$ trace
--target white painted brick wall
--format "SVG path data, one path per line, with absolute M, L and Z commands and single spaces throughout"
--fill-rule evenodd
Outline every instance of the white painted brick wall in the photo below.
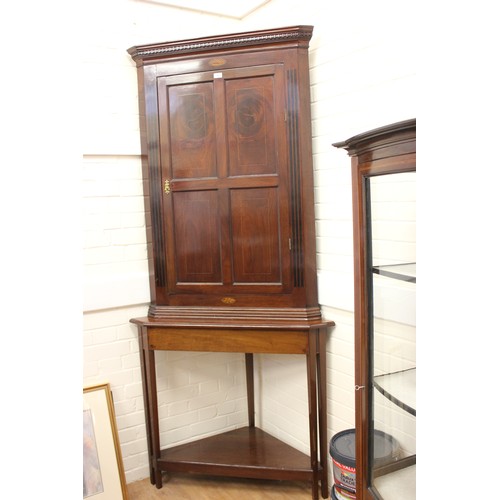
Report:
M 416 116 L 413 40 L 410 24 L 404 22 L 405 36 L 401 35 L 397 15 L 403 15 L 396 2 L 349 2 L 330 4 L 318 1 L 273 0 L 241 22 L 139 1 L 91 2 L 86 8 L 89 22 L 84 49 L 83 161 L 82 176 L 84 252 L 84 385 L 106 381 L 111 382 L 127 482 L 148 477 L 146 443 L 137 335 L 129 318 L 146 315 L 149 298 L 139 146 L 136 68 L 125 50 L 132 45 L 206 35 L 299 24 L 311 24 L 315 27 L 310 49 L 313 139 L 319 291 L 324 315 L 337 323 L 328 340 L 328 435 L 354 425 L 353 301 L 352 234 L 350 160 L 345 152 L 334 149 L 331 144 L 366 130 Z M 167 446 L 246 424 L 246 397 L 243 355 L 233 354 L 183 353 L 157 353 L 161 442 Z M 301 450 L 309 451 L 305 362 L 300 356 L 256 356 L 257 420 L 264 429 Z M 394 16 L 385 16 L 384 7 L 393 9 Z

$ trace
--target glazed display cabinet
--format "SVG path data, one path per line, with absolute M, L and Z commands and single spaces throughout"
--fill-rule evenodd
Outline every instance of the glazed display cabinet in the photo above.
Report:
M 290 27 L 135 46 L 128 51 L 137 64 L 143 174 L 149 258 L 151 301 L 147 318 L 133 318 L 139 332 L 151 476 L 152 483 L 162 487 L 162 471 L 276 479 L 293 479 L 311 482 L 312 498 L 318 498 L 318 484 L 324 498 L 328 497 L 326 434 L 326 331 L 334 322 L 323 320 L 318 303 L 313 188 L 308 47 L 313 29 L 310 25 Z M 244 353 L 248 400 L 248 427 L 177 447 L 160 448 L 154 352 L 158 350 L 173 350 Z M 306 355 L 309 413 L 310 455 L 301 454 L 255 426 L 254 379 L 253 357 L 254 353 Z
M 356 424 L 356 499 L 410 500 L 416 498 L 416 232 L 416 120 L 408 120 L 366 132 L 333 146 L 346 149 L 351 158 L 353 194 L 355 296 L 355 385 Z M 379 468 L 374 457 L 374 436 L 382 431 L 398 443 L 398 452 L 392 461 Z

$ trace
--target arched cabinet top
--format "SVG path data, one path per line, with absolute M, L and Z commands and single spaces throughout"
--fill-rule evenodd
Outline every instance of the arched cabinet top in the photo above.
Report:
M 333 147 L 345 149 L 350 156 L 359 156 L 366 152 L 397 145 L 397 144 L 415 140 L 416 130 L 416 119 L 409 119 L 374 129 L 354 136 L 346 140 L 334 143 Z

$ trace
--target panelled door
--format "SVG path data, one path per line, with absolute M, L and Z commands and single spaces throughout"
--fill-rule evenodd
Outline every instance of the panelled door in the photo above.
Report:
M 289 179 L 287 163 L 286 117 L 283 68 L 278 64 L 162 77 L 157 78 L 158 92 L 161 169 L 163 188 L 162 204 L 167 268 L 167 288 L 169 294 L 239 294 L 286 293 L 291 289 L 290 256 L 291 245 Z

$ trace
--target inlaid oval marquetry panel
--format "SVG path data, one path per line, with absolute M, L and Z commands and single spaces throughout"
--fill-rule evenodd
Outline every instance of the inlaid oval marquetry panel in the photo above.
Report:
M 265 124 L 264 106 L 258 95 L 249 95 L 242 98 L 238 103 L 236 114 L 236 120 L 238 127 L 238 134 L 245 137 L 256 136 Z
M 270 75 L 249 79 L 245 78 L 226 81 L 229 150 L 230 158 L 230 174 L 234 176 L 241 175 L 270 174 L 277 172 L 276 145 L 276 136 L 274 110 L 275 105 L 274 92 L 274 76 Z
M 222 66 L 226 64 L 226 59 L 222 58 L 214 58 L 209 61 L 209 65 L 213 67 L 217 67 Z
M 181 104 L 182 111 L 180 114 L 180 120 L 186 140 L 185 142 L 189 144 L 190 140 L 195 140 L 203 138 L 207 135 L 207 114 L 205 102 L 203 96 L 199 94 L 190 94 L 182 97 Z
M 214 114 L 213 87 L 210 82 L 170 86 L 168 96 L 169 120 L 169 135 L 171 155 L 172 173 L 173 178 L 199 178 L 215 176 L 216 154 L 216 142 L 215 137 Z

